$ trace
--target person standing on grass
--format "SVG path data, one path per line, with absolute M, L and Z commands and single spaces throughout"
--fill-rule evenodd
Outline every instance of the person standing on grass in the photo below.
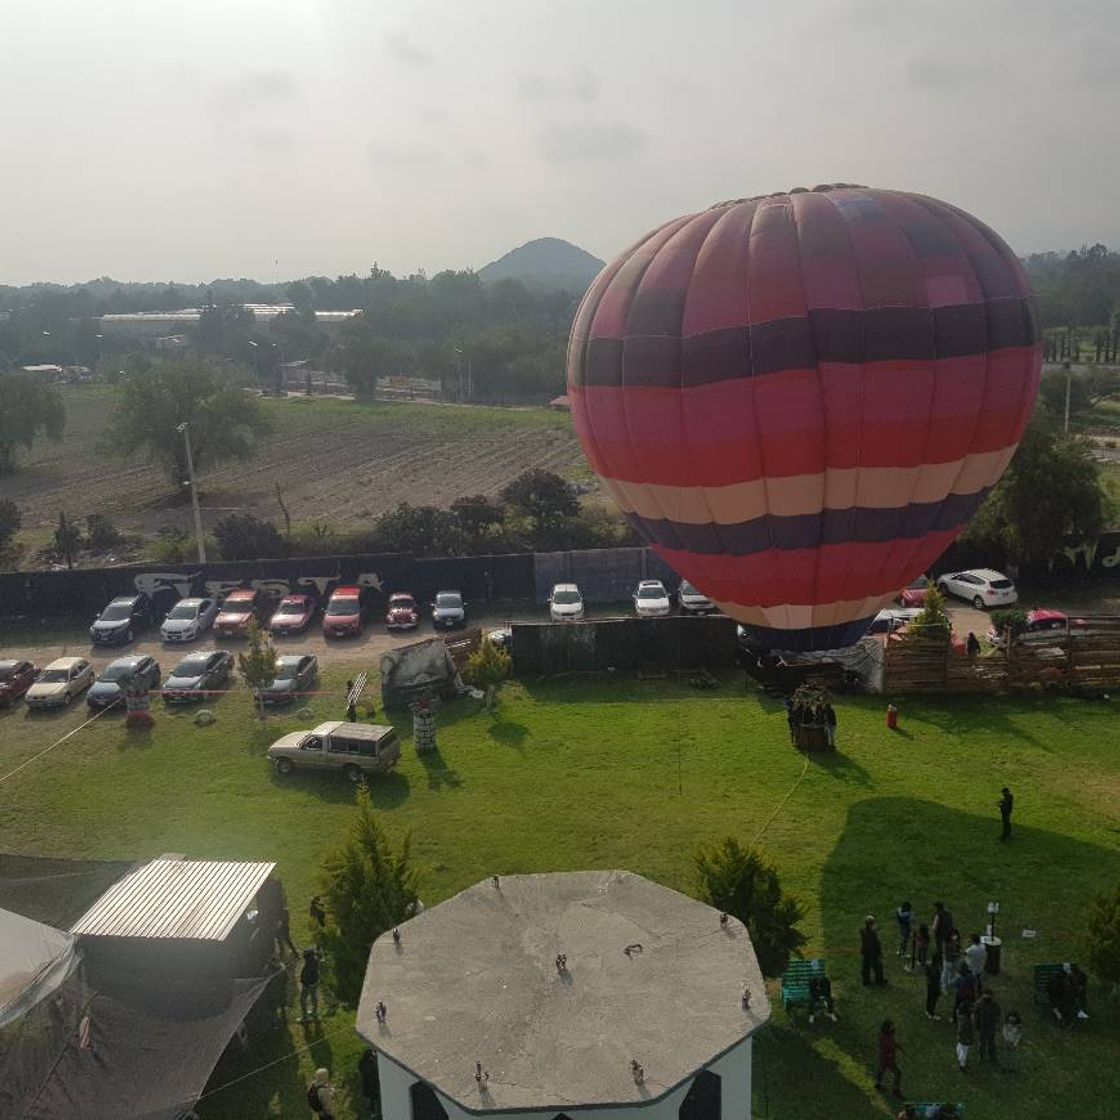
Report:
M 910 967 L 912 971 L 915 967 L 924 968 L 927 962 L 931 938 L 928 925 L 920 924 L 912 942 L 912 947 Z
M 960 1014 L 965 1013 L 965 1009 L 973 1007 L 978 995 L 978 988 L 977 979 L 967 966 L 966 962 L 962 961 L 958 965 L 958 973 L 952 983 L 954 998 L 953 1021 L 956 1022 Z
M 1001 840 L 1007 841 L 1011 836 L 1011 818 L 1014 802 L 1014 798 L 1009 788 L 1005 786 L 1001 791 L 1002 796 L 998 803 L 1002 824 Z
M 312 897 L 309 904 L 309 915 L 318 930 L 324 930 L 326 921 L 326 913 L 322 905 L 320 896 L 317 895 Z
M 939 952 L 943 950 L 945 940 L 954 927 L 953 914 L 945 908 L 943 902 L 938 901 L 934 903 L 935 911 L 930 927 L 933 935 L 935 945 Z
M 962 956 L 959 931 L 952 929 L 948 934 L 942 947 L 944 959 L 942 974 L 942 989 L 947 993 L 953 981 L 958 974 Z
M 837 719 L 834 709 L 831 703 L 826 703 L 823 708 L 823 714 L 827 740 L 827 744 L 831 748 L 835 747 Z
M 969 968 L 973 975 L 980 979 L 986 960 L 986 951 L 978 933 L 973 933 L 970 937 L 970 943 L 963 952 Z
M 882 1091 L 884 1073 L 891 1072 L 893 1077 L 893 1092 L 896 1097 L 901 1097 L 901 1072 L 896 1058 L 899 1053 L 904 1052 L 904 1048 L 897 1039 L 892 1019 L 883 1020 L 878 1038 L 878 1063 L 875 1084 L 876 1089 Z
M 986 990 L 974 1007 L 973 1015 L 979 1040 L 979 1055 L 981 1061 L 987 1060 L 996 1063 L 996 1034 L 1000 1025 L 1001 1011 L 991 992 Z
M 913 911 L 910 901 L 904 901 L 896 910 L 896 918 L 899 929 L 899 938 L 898 957 L 905 958 L 908 949 L 911 935 Z
M 961 1014 L 957 1017 L 956 1034 L 956 1056 L 958 1065 L 961 1071 L 965 1073 L 969 1052 L 975 1040 L 975 1031 L 971 1011 L 971 1006 L 964 1006 L 961 1010 Z
M 320 976 L 320 964 L 318 952 L 313 948 L 306 948 L 303 953 L 303 965 L 300 972 L 300 994 L 301 1022 L 306 1022 L 310 1018 L 319 1019 L 319 999 L 318 992 Z
M 941 959 L 939 953 L 935 952 L 933 958 L 921 966 L 926 982 L 926 1017 L 930 1020 L 940 1020 L 940 1016 L 936 1014 L 936 1007 L 941 994 Z
M 882 948 L 874 916 L 868 915 L 860 932 L 861 942 L 861 976 L 863 984 L 868 987 L 871 983 L 871 976 L 874 971 L 875 983 L 879 985 L 885 984 L 882 962 Z
M 334 1120 L 335 1115 L 334 1106 L 334 1089 L 329 1082 L 329 1071 L 325 1068 L 319 1068 L 314 1075 L 314 1079 L 308 1088 L 307 1095 L 308 1104 L 312 1111 L 322 1120 Z

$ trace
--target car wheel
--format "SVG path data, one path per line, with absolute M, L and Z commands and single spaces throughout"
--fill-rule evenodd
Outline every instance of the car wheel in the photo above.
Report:
M 950 595 L 949 587 L 944 583 L 940 582 L 936 585 L 937 589 L 942 596 L 946 597 Z
M 978 595 L 973 598 L 972 603 L 973 607 L 978 610 L 983 610 L 985 605 L 981 597 Z
M 362 772 L 358 766 L 350 764 L 344 768 L 344 773 L 348 780 L 355 784 L 362 780 Z
M 276 765 L 276 769 L 279 774 L 285 776 L 290 774 L 294 768 L 292 762 L 288 759 L 282 758 L 277 760 Z

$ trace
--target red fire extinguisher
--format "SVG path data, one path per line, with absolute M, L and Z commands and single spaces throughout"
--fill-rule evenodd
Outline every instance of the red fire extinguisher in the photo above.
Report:
M 888 704 L 886 711 L 886 725 L 888 729 L 896 730 L 898 725 L 898 710 L 894 704 Z

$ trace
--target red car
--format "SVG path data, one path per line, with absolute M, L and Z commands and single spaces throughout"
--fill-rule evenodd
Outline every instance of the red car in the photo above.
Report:
M 924 607 L 928 591 L 932 585 L 927 576 L 923 575 L 913 581 L 899 593 L 899 599 L 904 607 Z
M 409 630 L 417 628 L 419 624 L 419 613 L 415 599 L 410 593 L 398 593 L 390 595 L 386 619 L 386 627 L 390 630 Z
M 10 707 L 25 694 L 34 682 L 39 672 L 38 668 L 28 661 L 0 660 L 0 707 Z
M 362 621 L 360 599 L 360 589 L 355 586 L 337 587 L 331 595 L 326 607 L 322 624 L 324 637 L 340 637 L 361 635 L 362 629 Z
M 243 636 L 248 630 L 250 624 L 256 615 L 259 599 L 258 591 L 251 589 L 238 589 L 229 593 L 223 601 L 213 626 L 216 635 L 224 637 Z
M 312 595 L 296 594 L 283 597 L 271 617 L 268 628 L 273 634 L 282 635 L 301 633 L 307 629 L 311 622 L 315 611 L 315 603 Z

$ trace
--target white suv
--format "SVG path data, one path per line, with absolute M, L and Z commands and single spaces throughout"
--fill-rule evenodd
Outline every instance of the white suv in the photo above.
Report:
M 1008 606 L 1017 602 L 1018 596 L 1013 582 L 1000 572 L 989 569 L 975 569 L 940 575 L 936 585 L 943 595 L 951 595 L 969 602 L 977 609 Z
M 550 617 L 553 622 L 580 621 L 584 616 L 584 606 L 581 594 L 577 585 L 573 583 L 562 583 L 554 586 L 548 600 Z
M 635 611 L 638 617 L 659 617 L 668 615 L 670 611 L 670 602 L 668 594 L 661 580 L 641 580 L 638 585 L 633 597 Z

